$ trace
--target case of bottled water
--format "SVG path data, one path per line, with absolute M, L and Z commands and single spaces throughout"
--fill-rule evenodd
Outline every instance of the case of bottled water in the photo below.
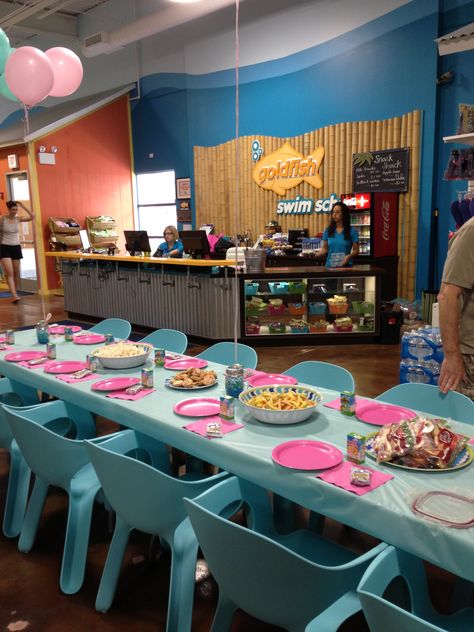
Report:
M 439 328 L 425 327 L 420 329 L 407 332 L 403 334 L 401 344 L 400 383 L 411 382 L 425 383 L 430 384 L 437 385 L 440 369 L 444 356 Z

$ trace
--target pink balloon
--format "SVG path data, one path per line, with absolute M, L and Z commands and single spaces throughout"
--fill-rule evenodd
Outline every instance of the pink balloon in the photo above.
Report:
M 5 67 L 5 77 L 7 85 L 13 94 L 25 105 L 31 107 L 48 96 L 53 86 L 54 80 L 53 66 L 45 53 L 38 49 L 30 46 L 18 47 L 8 58 Z
M 54 47 L 45 52 L 52 64 L 54 73 L 54 85 L 50 92 L 50 96 L 59 97 L 67 96 L 75 92 L 81 83 L 83 76 L 83 69 L 82 64 L 78 56 L 72 50 L 62 47 Z

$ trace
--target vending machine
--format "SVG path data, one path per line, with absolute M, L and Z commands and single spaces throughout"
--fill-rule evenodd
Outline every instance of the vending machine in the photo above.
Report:
M 341 200 L 351 209 L 351 225 L 359 231 L 359 257 L 372 259 L 397 255 L 398 201 L 398 193 L 386 192 L 377 192 L 375 193 L 349 193 L 341 195 Z

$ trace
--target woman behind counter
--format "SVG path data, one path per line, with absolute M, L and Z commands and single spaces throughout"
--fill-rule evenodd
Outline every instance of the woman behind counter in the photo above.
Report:
M 183 254 L 183 245 L 179 238 L 179 234 L 177 228 L 171 225 L 165 227 L 163 235 L 164 235 L 165 241 L 160 244 L 153 256 L 156 257 L 166 257 L 181 258 Z
M 34 214 L 20 202 L 12 201 L 6 203 L 8 211 L 7 215 L 0 217 L 0 261 L 6 277 L 7 283 L 13 298 L 13 303 L 17 303 L 21 300 L 17 293 L 20 283 L 20 261 L 23 257 L 20 244 L 19 227 L 19 222 L 28 222 L 34 220 Z M 28 214 L 28 217 L 17 217 L 19 206 Z
M 356 229 L 350 226 L 350 211 L 347 205 L 339 201 L 333 206 L 331 222 L 324 232 L 321 243 L 321 248 L 318 254 L 318 259 L 327 255 L 326 262 L 326 267 L 345 267 L 353 265 L 353 258 L 359 254 L 359 235 Z

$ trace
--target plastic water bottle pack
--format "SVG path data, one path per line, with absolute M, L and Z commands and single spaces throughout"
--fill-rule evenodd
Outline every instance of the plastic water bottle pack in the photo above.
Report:
M 407 332 L 402 336 L 401 349 L 400 376 L 400 383 L 411 382 L 437 385 L 441 366 L 444 356 L 439 328 L 425 327 L 420 329 Z

